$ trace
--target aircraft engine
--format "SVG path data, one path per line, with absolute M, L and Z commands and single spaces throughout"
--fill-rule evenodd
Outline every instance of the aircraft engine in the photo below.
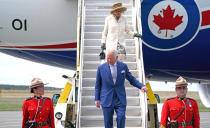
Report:
M 201 100 L 205 107 L 206 106 L 208 108 L 210 108 L 210 84 L 199 84 L 198 87 L 199 95 Z

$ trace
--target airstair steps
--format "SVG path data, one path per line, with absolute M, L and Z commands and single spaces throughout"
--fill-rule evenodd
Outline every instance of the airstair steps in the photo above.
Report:
M 102 32 L 85 32 L 85 34 L 84 38 L 87 39 L 101 39 L 102 35 Z M 131 38 L 127 35 L 123 36 L 126 38 Z
M 94 6 L 95 9 L 104 9 L 104 8 L 108 9 L 112 9 L 112 6 L 114 2 L 113 1 L 111 2 L 106 1 L 102 0 L 104 1 L 102 5 L 102 2 L 98 3 L 98 2 L 93 3 L 89 2 L 86 2 L 86 8 L 90 6 Z M 123 6 L 125 6 L 127 8 L 132 8 L 129 2 L 128 4 L 127 1 L 125 4 L 123 1 Z M 99 1 L 101 0 L 96 0 Z M 94 0 L 90 0 L 92 1 Z M 121 0 L 120 2 L 122 2 Z
M 84 46 L 99 46 L 100 48 L 101 44 L 101 39 L 84 39 Z M 125 39 L 125 46 L 135 46 L 135 43 L 133 39 Z
M 83 85 L 84 89 L 86 87 L 95 87 L 95 83 L 93 82 L 95 82 L 95 78 L 83 78 Z M 125 85 L 126 89 L 128 87 L 134 87 L 128 83 L 130 82 L 126 80 L 125 80 Z
M 135 96 L 139 96 L 139 89 L 135 88 L 131 86 L 132 87 L 127 87 L 126 90 L 126 95 L 128 96 L 132 96 L 130 97 Z M 94 96 L 94 91 L 95 93 L 94 87 L 83 87 L 82 97 L 83 96 Z
M 90 3 L 86 4 L 86 9 L 91 9 L 100 10 L 98 9 L 102 10 L 105 9 L 109 12 L 112 7 L 112 3 L 108 3 L 104 2 L 105 3 L 96 3 L 98 4 L 94 3 Z M 128 9 L 131 9 L 131 6 L 128 4 L 124 4 L 122 5 Z
M 103 116 L 82 116 L 81 119 L 81 126 L 88 127 L 99 126 L 103 125 L 101 126 L 104 126 L 104 121 Z M 125 125 L 127 125 L 124 127 L 137 127 L 141 125 L 141 120 L 140 118 L 136 118 L 136 116 L 126 116 L 126 121 Z M 114 126 L 116 126 L 116 121 L 113 122 Z M 113 118 L 116 119 L 116 117 Z M 93 122 L 95 123 L 92 123 Z
M 84 61 L 100 61 L 99 57 L 99 53 L 95 54 L 97 53 L 93 54 L 84 54 Z M 134 54 L 126 54 L 126 58 L 125 62 L 135 62 L 136 60 L 136 55 Z
M 80 127 L 83 128 L 105 128 L 103 127 Z M 128 128 L 144 128 L 142 127 L 125 127 Z M 116 126 L 113 128 L 118 128 Z
M 85 32 L 102 32 L 104 28 L 104 25 L 85 25 L 86 27 L 85 28 Z M 129 25 L 128 25 L 131 29 L 133 26 Z
M 125 4 L 129 4 L 130 5 L 131 4 L 130 0 L 85 0 L 86 3 L 90 4 L 91 3 L 95 3 L 99 4 L 102 3 L 106 3 L 104 2 L 112 4 L 117 2 L 121 2 Z
M 102 112 L 99 108 L 95 108 L 95 106 L 83 106 L 82 108 L 81 115 L 84 116 L 85 115 L 94 116 L 98 115 L 96 116 L 102 116 L 103 113 Z M 126 115 L 129 116 L 140 116 L 140 111 L 138 110 L 140 110 L 139 106 L 128 106 L 126 109 Z M 116 113 L 115 114 L 116 116 Z
M 105 17 L 108 15 L 94 15 L 96 16 L 92 15 L 88 15 L 87 17 L 86 15 L 86 22 L 88 22 L 93 21 L 91 22 L 95 21 L 100 22 L 104 22 L 105 21 Z M 129 15 L 123 15 L 127 17 L 127 21 L 129 22 L 132 21 L 132 17 Z
M 83 78 L 96 78 L 96 72 L 97 66 L 96 69 L 92 70 L 88 69 L 83 70 Z M 134 70 L 130 70 L 130 71 L 134 77 L 138 77 L 138 71 Z
M 94 53 L 92 54 L 96 53 L 100 53 L 101 51 L 101 47 L 99 46 L 85 46 L 84 49 L 84 53 L 91 53 L 89 54 Z M 135 49 L 136 51 L 135 46 L 128 46 L 130 47 L 126 47 L 126 53 L 129 54 L 135 54 L 135 52 L 136 54 Z
M 90 22 L 86 22 L 85 25 L 104 25 L 105 22 L 103 21 L 88 21 Z M 132 24 L 132 22 L 130 21 L 128 21 L 128 24 Z
M 82 106 L 91 106 L 95 105 L 94 100 L 94 96 L 82 96 Z M 133 97 L 135 96 L 131 97 L 127 96 L 127 107 L 130 106 L 139 106 L 140 102 L 139 97 Z
M 83 58 L 82 80 L 81 96 L 80 117 L 80 123 L 79 128 L 100 128 L 104 127 L 104 121 L 103 117 L 102 110 L 95 107 L 94 95 L 94 91 L 96 75 L 96 71 L 98 66 L 101 62 L 99 58 L 99 54 L 101 51 L 101 42 L 102 32 L 104 28 L 104 21 L 106 16 L 110 14 L 110 10 L 113 3 L 119 2 L 119 0 L 85 0 L 85 20 L 83 24 L 84 26 L 84 36 L 83 49 L 83 55 L 82 60 Z M 127 99 L 126 123 L 126 128 L 141 128 L 142 120 L 141 114 L 140 97 L 139 89 L 136 88 L 129 84 L 130 83 L 125 79 L 125 84 Z M 136 52 L 135 41 L 126 35 L 125 36 L 126 58 L 125 62 L 128 66 L 132 75 L 138 78 L 139 73 L 137 67 L 136 56 Z M 133 27 L 132 22 L 132 1 L 128 0 L 120 0 L 120 2 L 123 2 L 123 6 L 127 6 L 127 10 L 124 15 L 127 19 L 131 29 Z M 116 113 L 114 116 L 114 125 L 116 128 Z
M 110 8 L 109 10 L 107 9 L 86 9 L 86 15 L 109 15 L 110 14 L 110 10 L 109 12 Z M 131 15 L 132 12 L 131 9 L 127 9 L 127 11 L 123 13 L 126 15 Z M 97 11 L 96 12 L 96 10 L 97 10 Z
M 84 64 L 84 68 L 87 69 L 94 69 L 100 65 L 100 61 L 85 61 Z M 130 70 L 136 70 L 137 68 L 137 66 L 135 62 L 125 62 Z

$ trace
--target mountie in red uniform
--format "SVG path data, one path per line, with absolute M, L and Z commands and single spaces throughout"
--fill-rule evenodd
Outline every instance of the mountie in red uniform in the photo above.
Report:
M 162 128 L 166 128 L 166 124 L 167 124 L 168 117 L 170 117 L 170 120 L 173 120 L 182 110 L 186 103 L 187 103 L 185 110 L 182 113 L 176 120 L 178 121 L 179 125 L 179 127 L 177 128 L 199 128 L 200 126 L 200 119 L 198 107 L 197 103 L 194 99 L 188 98 L 183 99 L 185 100 L 180 100 L 177 95 L 177 97 L 167 99 L 164 103 L 161 114 L 161 118 L 160 127 Z M 188 104 L 187 102 L 188 99 Z
M 22 128 L 27 128 L 24 126 L 27 121 L 32 119 L 35 115 L 37 111 L 42 105 L 43 100 L 45 99 L 44 105 L 43 106 L 40 111 L 37 115 L 35 119 L 38 125 L 38 128 L 55 128 L 54 121 L 54 115 L 53 104 L 51 99 L 46 97 L 39 99 L 35 97 L 31 97 L 33 98 L 27 98 L 24 102 L 22 107 L 23 113 L 23 115 Z

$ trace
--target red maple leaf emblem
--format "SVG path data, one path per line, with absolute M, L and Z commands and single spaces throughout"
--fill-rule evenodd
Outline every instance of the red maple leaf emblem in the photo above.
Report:
M 165 37 L 167 37 L 167 30 L 171 30 L 175 31 L 175 28 L 183 22 L 182 20 L 183 16 L 178 16 L 177 14 L 174 18 L 174 15 L 175 9 L 172 10 L 169 4 L 168 6 L 165 11 L 165 9 L 163 9 L 163 18 L 159 13 L 158 17 L 157 15 L 153 15 L 154 17 L 154 18 L 153 22 L 157 25 L 159 26 L 159 30 L 166 30 L 166 34 Z

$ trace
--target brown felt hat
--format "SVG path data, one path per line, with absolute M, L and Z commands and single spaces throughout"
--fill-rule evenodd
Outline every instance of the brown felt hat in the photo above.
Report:
M 178 87 L 187 86 L 188 84 L 186 80 L 184 78 L 180 76 L 176 81 L 176 87 Z
M 31 93 L 33 93 L 33 88 L 41 86 L 48 84 L 49 83 L 43 83 L 43 81 L 39 78 L 33 78 L 31 82 L 31 87 L 30 85 Z
M 127 8 L 122 6 L 122 4 L 123 3 L 119 2 L 112 5 L 112 10 L 109 12 L 112 14 L 117 11 L 119 12 L 123 12 L 127 10 Z

